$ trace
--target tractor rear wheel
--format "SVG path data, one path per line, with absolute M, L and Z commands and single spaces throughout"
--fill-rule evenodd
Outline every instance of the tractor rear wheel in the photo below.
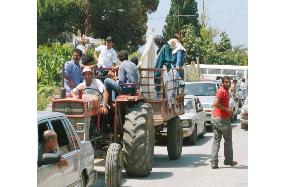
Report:
M 121 145 L 116 143 L 111 143 L 109 147 L 108 148 L 105 165 L 105 186 L 108 187 L 119 187 L 120 185 L 122 174 L 122 163 L 123 165 L 122 156 Z
M 143 177 L 149 175 L 152 169 L 153 158 L 154 152 L 154 142 L 155 136 L 154 129 L 153 110 L 151 105 L 147 103 L 138 103 L 130 109 L 130 112 L 125 116 L 125 120 L 123 138 L 123 145 L 124 161 L 125 169 L 126 173 L 130 176 L 137 177 Z
M 176 160 L 180 158 L 182 152 L 183 138 L 183 132 L 182 125 L 181 121 L 179 117 L 175 117 L 168 122 L 167 129 L 167 145 L 168 155 L 170 160 Z

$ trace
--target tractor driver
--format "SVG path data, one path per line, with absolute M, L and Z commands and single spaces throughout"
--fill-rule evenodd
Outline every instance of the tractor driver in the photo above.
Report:
M 101 109 L 101 113 L 106 114 L 108 113 L 108 107 L 107 103 L 108 99 L 108 93 L 104 85 L 99 79 L 93 78 L 93 73 L 92 68 L 87 66 L 83 70 L 82 76 L 83 74 L 84 81 L 77 86 L 77 87 L 72 90 L 71 91 L 70 95 L 74 98 L 78 98 L 78 91 L 84 91 L 84 93 L 89 94 L 100 96 L 98 95 L 102 94 L 102 101 L 100 101 L 101 106 L 102 105 Z M 96 92 L 99 91 L 100 93 Z

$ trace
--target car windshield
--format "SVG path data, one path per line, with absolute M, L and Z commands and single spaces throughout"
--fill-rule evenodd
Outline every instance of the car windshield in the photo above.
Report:
M 216 92 L 216 84 L 214 83 L 194 83 L 190 84 L 186 84 L 185 87 L 185 93 L 188 95 L 205 96 L 215 96 Z
M 188 99 L 190 100 L 186 101 L 185 108 L 189 110 L 194 110 L 193 101 L 192 99 Z

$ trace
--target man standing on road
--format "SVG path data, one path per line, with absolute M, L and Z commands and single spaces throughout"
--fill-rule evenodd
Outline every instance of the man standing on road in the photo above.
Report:
M 82 55 L 82 54 L 81 50 L 77 49 L 73 49 L 73 57 L 72 61 L 69 61 L 65 63 L 64 68 L 64 85 L 67 94 L 70 94 L 70 91 L 83 81 L 82 72 L 79 62 Z
M 224 144 L 224 157 L 225 155 L 224 165 L 227 165 L 234 166 L 238 164 L 236 161 L 233 161 L 233 157 L 232 136 L 232 130 L 230 118 L 233 113 L 233 112 L 229 107 L 229 102 L 230 98 L 229 94 L 230 84 L 230 79 L 227 75 L 222 78 L 222 85 L 218 90 L 216 94 L 216 98 L 214 102 L 214 109 L 213 113 L 212 122 L 214 137 L 214 141 L 212 146 L 211 163 L 211 167 L 214 169 L 219 168 L 218 165 L 218 154 L 220 146 L 220 143 L 223 135 L 225 141 Z
M 241 96 L 243 101 L 246 99 L 247 95 L 247 85 L 245 79 L 246 78 L 243 78 L 241 83 L 240 86 L 241 92 Z

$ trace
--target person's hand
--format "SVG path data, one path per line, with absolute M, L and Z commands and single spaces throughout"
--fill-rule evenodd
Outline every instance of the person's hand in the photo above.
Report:
M 102 115 L 103 114 L 107 114 L 108 113 L 108 109 L 107 106 L 103 105 L 100 110 L 101 110 Z
M 233 116 L 234 111 L 228 108 L 226 110 L 229 115 L 232 116 Z
M 83 89 L 85 88 L 81 85 L 82 86 L 78 86 L 77 89 L 78 92 L 81 91 L 85 90 Z
M 68 163 L 66 159 L 61 158 L 58 164 L 56 164 L 60 167 L 69 165 L 68 164 Z
M 118 77 L 113 77 L 113 80 L 118 80 L 120 78 Z
M 69 82 L 69 86 L 72 90 L 74 87 L 74 81 L 70 79 Z
M 178 66 L 177 65 L 175 69 L 177 70 L 175 71 L 178 71 L 180 70 L 180 67 Z

